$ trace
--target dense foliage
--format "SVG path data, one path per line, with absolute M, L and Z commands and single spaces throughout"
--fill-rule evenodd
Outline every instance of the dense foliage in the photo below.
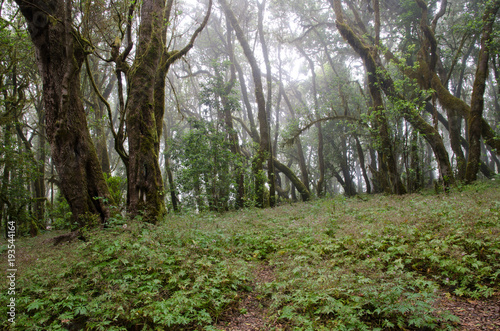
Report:
M 0 123 L 3 148 L 0 152 L 1 190 L 0 211 L 4 227 L 10 219 L 18 218 L 24 234 L 56 223 L 59 228 L 65 198 L 69 205 L 67 228 L 86 226 L 86 219 L 97 218 L 102 224 L 116 209 L 155 223 L 169 210 L 226 210 L 248 206 L 272 206 L 277 201 L 307 200 L 315 196 L 385 192 L 396 194 L 412 193 L 433 185 L 447 190 L 458 182 L 472 183 L 476 178 L 493 178 L 500 167 L 498 82 L 499 78 L 498 1 L 409 1 L 379 0 L 372 2 L 335 0 L 320 2 L 303 1 L 295 3 L 239 1 L 193 4 L 152 0 L 141 3 L 122 1 L 77 3 L 67 7 L 64 0 L 50 0 L 54 12 L 40 10 L 25 0 L 1 2 L 0 37 L 2 41 L 0 71 Z M 54 39 L 65 51 L 43 47 L 44 35 Z M 70 77 L 73 90 L 70 102 L 60 104 Z M 74 22 L 64 19 L 63 7 L 71 11 Z M 162 25 L 155 17 L 155 11 L 164 14 Z M 59 63 L 44 60 L 61 56 Z M 22 172 L 11 165 L 20 163 Z M 73 38 L 64 37 L 70 30 Z
M 1 0 L 0 7 L 0 229 L 3 236 L 0 265 L 11 273 L 16 293 L 1 291 L 0 298 L 16 302 L 16 328 L 34 330 L 83 329 L 95 330 L 166 329 L 214 330 L 229 322 L 231 313 L 246 314 L 245 300 L 256 297 L 268 327 L 304 330 L 450 329 L 458 319 L 439 307 L 439 299 L 457 297 L 483 299 L 498 295 L 500 272 L 500 214 L 498 176 L 500 172 L 500 0 L 330 0 L 326 1 L 206 0 L 199 1 L 129 0 Z M 3 317 L 10 307 L 0 307 Z

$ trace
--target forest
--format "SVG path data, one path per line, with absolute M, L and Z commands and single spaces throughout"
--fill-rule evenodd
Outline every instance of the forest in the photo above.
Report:
M 500 71 L 496 16 L 499 2 L 395 1 L 303 1 L 291 4 L 277 2 L 192 3 L 145 0 L 141 3 L 122 1 L 73 2 L 41 1 L 2 1 L 1 123 L 3 144 L 0 212 L 3 224 L 15 219 L 21 232 L 33 235 L 48 226 L 77 228 L 104 223 L 118 211 L 154 224 L 169 212 L 185 210 L 225 211 L 254 206 L 264 208 L 288 201 L 307 201 L 317 197 L 384 192 L 399 195 L 415 192 L 430 185 L 445 191 L 458 183 L 471 183 L 480 178 L 494 178 L 499 169 Z
M 499 308 L 500 212 L 498 183 L 500 168 L 500 0 L 297 0 L 0 0 L 0 224 L 2 239 L 0 266 L 17 272 L 17 313 L 20 330 L 154 330 L 216 330 L 235 316 L 266 315 L 266 326 L 254 321 L 255 330 L 432 329 L 457 327 L 457 317 L 429 303 L 439 297 L 481 300 Z M 28 271 L 36 258 L 47 262 Z

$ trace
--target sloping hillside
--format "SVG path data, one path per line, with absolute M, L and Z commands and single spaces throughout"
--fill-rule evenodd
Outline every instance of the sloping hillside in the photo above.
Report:
M 298 330 L 445 329 L 455 327 L 470 330 L 499 329 L 500 253 L 500 187 L 495 181 L 454 190 L 448 194 L 417 194 L 401 196 L 361 196 L 349 199 L 340 197 L 282 206 L 272 209 L 250 209 L 221 215 L 212 213 L 171 215 L 160 225 L 152 226 L 136 220 L 114 219 L 111 228 L 84 232 L 85 239 L 53 246 L 45 241 L 57 234 L 49 231 L 38 238 L 17 239 L 15 256 L 17 267 L 14 295 L 8 295 L 9 279 L 5 279 L 1 294 L 3 303 L 15 298 L 15 330 Z M 2 241 L 1 269 L 8 270 L 7 242 Z M 6 317 L 10 308 L 3 304 L 0 313 Z M 5 330 L 13 325 L 6 319 L 1 319 Z

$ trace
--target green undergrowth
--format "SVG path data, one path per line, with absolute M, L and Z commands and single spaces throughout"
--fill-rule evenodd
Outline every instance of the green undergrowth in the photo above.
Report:
M 440 294 L 480 299 L 498 295 L 500 279 L 500 191 L 497 183 L 483 183 L 442 195 L 413 194 L 400 197 L 376 195 L 348 199 L 341 197 L 283 206 L 272 209 L 252 209 L 220 215 L 213 213 L 172 215 L 156 227 L 137 221 L 117 220 L 111 228 L 85 233 L 86 242 L 75 242 L 54 247 L 42 244 L 43 237 L 18 241 L 18 269 L 16 289 L 16 329 L 23 330 L 218 330 L 215 326 L 223 313 L 237 306 L 245 292 L 257 291 L 269 304 L 267 317 L 273 325 L 283 325 L 292 330 L 343 330 L 452 329 L 458 318 L 434 304 Z M 252 268 L 257 264 L 268 264 L 274 272 L 273 280 L 266 283 L 259 280 Z M 2 302 L 8 302 L 10 297 L 5 289 L 1 291 Z M 1 265 L 6 270 L 6 255 L 3 251 Z M 0 314 L 7 316 L 6 304 L 1 306 Z M 11 325 L 3 318 L 3 329 Z

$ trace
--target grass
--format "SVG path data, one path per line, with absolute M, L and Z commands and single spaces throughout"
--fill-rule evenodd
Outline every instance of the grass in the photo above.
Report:
M 458 189 L 446 195 L 418 194 L 399 196 L 374 195 L 348 199 L 341 197 L 283 206 L 272 209 L 251 209 L 219 215 L 214 213 L 169 215 L 163 224 L 153 226 L 134 220 L 116 219 L 113 228 L 85 233 L 87 241 L 65 244 L 55 247 L 44 245 L 42 240 L 55 234 L 47 233 L 38 238 L 17 240 L 16 260 L 18 267 L 16 283 L 16 330 L 55 330 L 78 329 L 101 330 L 218 330 L 215 326 L 220 317 L 230 309 L 236 307 L 245 293 L 256 290 L 267 300 L 269 319 L 294 330 L 452 329 L 457 318 L 433 304 L 440 293 L 479 299 L 498 294 L 500 281 L 500 190 L 495 181 Z M 254 277 L 254 266 L 268 264 L 275 273 L 272 281 L 263 283 Z M 3 241 L 0 265 L 6 271 L 7 255 Z M 4 303 L 9 301 L 6 280 L 0 295 Z M 1 305 L 0 315 L 7 316 L 7 306 Z M 4 319 L 2 327 L 7 329 L 12 325 Z

